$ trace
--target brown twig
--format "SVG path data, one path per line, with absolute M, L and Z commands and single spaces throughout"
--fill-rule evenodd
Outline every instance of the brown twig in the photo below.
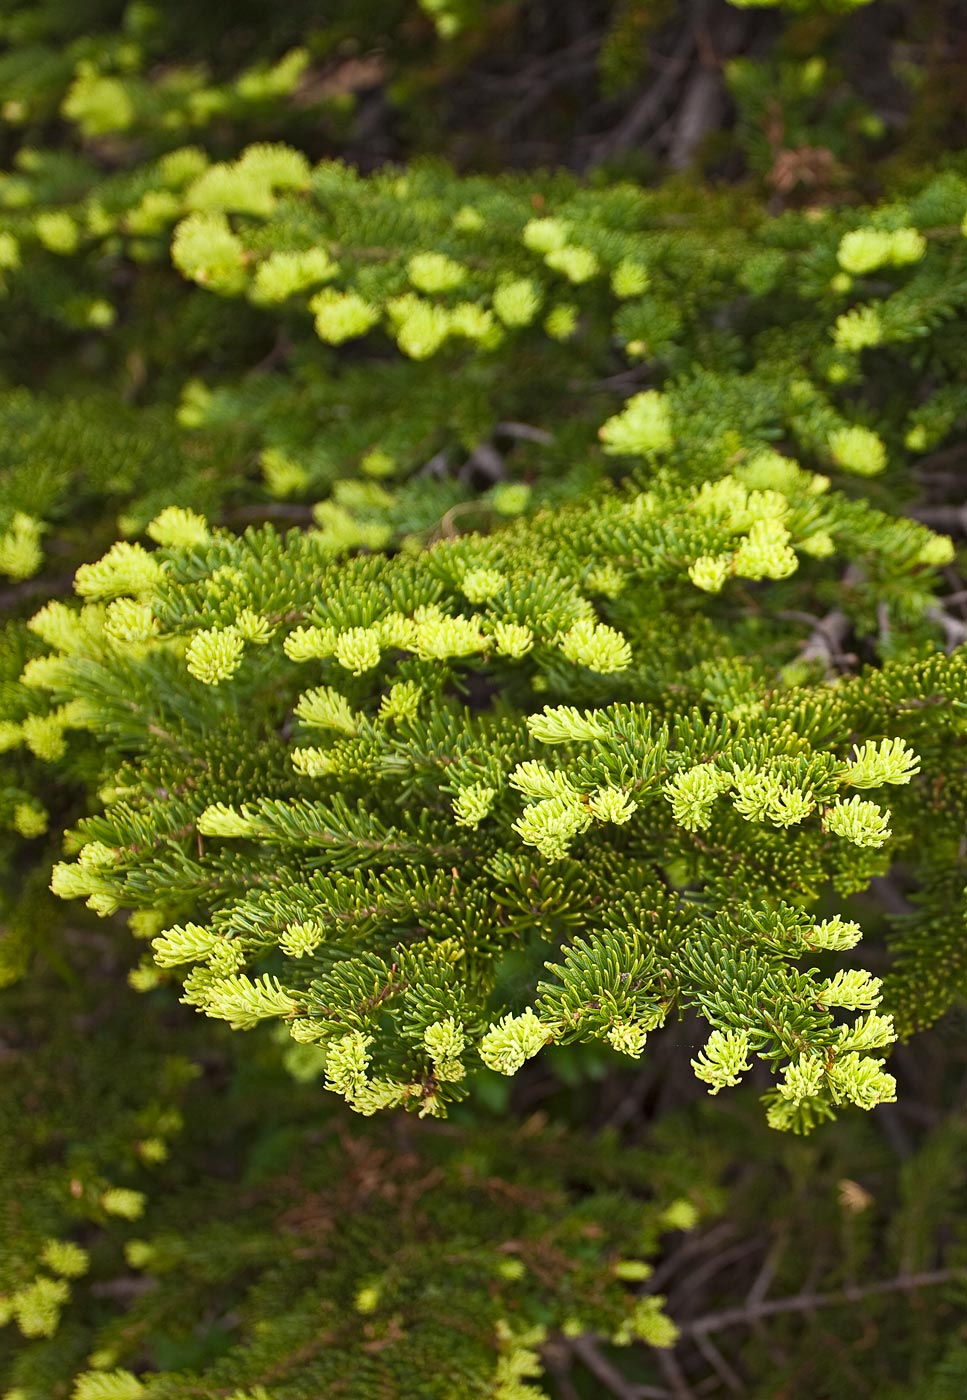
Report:
M 681 1325 L 681 1336 L 691 1338 L 737 1326 L 747 1326 L 764 1318 L 799 1312 L 809 1312 L 825 1308 L 838 1307 L 874 1296 L 900 1292 L 909 1292 L 967 1279 L 967 1268 L 960 1267 L 909 1274 L 902 1274 L 892 1279 L 881 1280 L 871 1284 L 850 1286 L 834 1292 L 820 1293 L 801 1293 L 792 1297 L 748 1303 L 707 1315 Z
M 724 104 L 722 78 L 716 70 L 702 69 L 690 79 L 674 125 L 674 130 L 669 149 L 668 162 L 672 170 L 683 170 L 689 165 L 696 150 L 705 135 L 714 128 L 721 119 Z
M 656 1267 L 649 1280 L 649 1291 L 663 1291 L 670 1280 L 695 1258 L 717 1248 L 735 1234 L 735 1225 L 728 1221 L 721 1221 L 700 1234 L 686 1234 L 677 1248 L 666 1256 Z
M 740 1395 L 745 1392 L 745 1387 L 737 1373 L 725 1359 L 706 1333 L 696 1334 L 695 1341 L 696 1345 L 717 1376 L 731 1393 Z
M 945 641 L 945 650 L 949 653 L 961 645 L 967 638 L 967 624 L 963 620 L 952 615 L 943 606 L 930 606 L 925 609 L 925 616 L 938 625 L 943 630 Z
M 602 1355 L 594 1338 L 586 1335 L 567 1339 L 569 1348 L 591 1374 L 606 1387 L 609 1394 L 620 1400 L 670 1400 L 669 1392 L 654 1387 L 638 1385 L 628 1380 Z
M 456 537 L 457 532 L 454 525 L 455 520 L 462 515 L 488 509 L 490 505 L 485 501 L 469 501 L 456 504 L 448 510 L 440 520 L 436 533 L 437 537 L 449 539 Z
M 694 1400 L 694 1394 L 674 1353 L 665 1349 L 652 1348 L 653 1356 L 670 1388 L 670 1393 L 674 1400 Z
M 250 372 L 253 376 L 260 376 L 274 372 L 289 356 L 293 348 L 293 341 L 284 329 L 280 329 L 272 346 L 263 358 L 254 366 Z
M 695 41 L 691 28 L 687 27 L 660 72 L 614 128 L 593 145 L 586 164 L 593 166 L 632 146 L 642 138 L 653 123 L 662 113 L 680 78 L 687 68 L 691 59 Z
M 746 1295 L 746 1305 L 756 1305 L 765 1299 L 777 1267 L 785 1251 L 788 1241 L 786 1234 L 781 1234 L 775 1239 L 765 1255 L 759 1270 Z
M 556 1389 L 562 1400 L 581 1400 L 570 1374 L 570 1350 L 562 1340 L 554 1339 L 542 1348 L 542 1355 L 545 1367 L 554 1380 Z
M 552 433 L 525 423 L 513 421 L 501 421 L 494 426 L 494 435 L 498 434 L 518 440 L 528 441 L 543 445 L 549 445 L 555 440 Z
M 504 459 L 490 442 L 480 442 L 458 472 L 458 480 L 466 485 L 474 475 L 479 475 L 491 482 L 503 481 L 506 473 Z
M 672 1301 L 672 1309 L 675 1313 L 680 1310 L 684 1299 L 692 1296 L 700 1290 L 707 1280 L 731 1265 L 757 1251 L 761 1248 L 761 1241 L 756 1239 L 739 1241 L 735 1244 L 710 1257 L 702 1264 L 689 1271 L 685 1285 L 675 1291 Z

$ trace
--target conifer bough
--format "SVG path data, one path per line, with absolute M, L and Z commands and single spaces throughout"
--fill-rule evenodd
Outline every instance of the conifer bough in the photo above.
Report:
M 463 1096 L 476 1065 L 512 1075 L 547 1044 L 597 1039 L 632 1057 L 668 1018 L 693 1009 L 708 1023 L 709 1040 L 692 1064 L 713 1093 L 738 1082 L 757 1057 L 777 1074 L 767 1113 L 774 1127 L 805 1130 L 848 1102 L 867 1109 L 894 1096 L 880 1053 L 896 1036 L 877 978 L 835 959 L 861 937 L 835 900 L 866 887 L 923 824 L 925 763 L 963 684 L 961 659 L 934 657 L 951 671 L 932 710 L 930 743 L 907 696 L 915 664 L 834 684 L 811 679 L 783 611 L 838 561 L 852 560 L 861 581 L 845 600 L 859 634 L 888 595 L 900 625 L 922 630 L 932 568 L 950 558 L 950 541 L 827 491 L 827 483 L 783 459 L 749 464 L 753 480 L 772 474 L 783 491 L 728 476 L 714 483 L 611 496 L 415 554 L 338 558 L 322 535 L 252 530 L 238 538 L 181 509 L 166 510 L 149 528 L 158 550 L 122 543 L 76 576 L 82 611 L 50 603 L 30 625 L 58 653 L 29 662 L 24 682 L 53 693 L 52 728 L 92 728 L 108 748 L 101 813 L 80 823 L 76 860 L 56 867 L 52 888 L 105 914 L 133 907 L 136 933 L 152 939 L 153 957 L 134 976 L 142 988 L 180 968 L 187 1002 L 241 1029 L 278 1017 L 299 1043 L 321 1047 L 328 1086 L 365 1114 L 400 1104 L 435 1116 Z
M 78 333 L 93 336 L 108 379 L 126 384 L 133 352 L 153 403 L 152 424 L 174 461 L 163 478 L 140 446 L 146 411 L 109 413 L 98 399 L 51 403 L 19 392 L 0 396 L 11 482 L 0 512 L 0 572 L 20 579 L 41 565 L 47 527 L 96 493 L 119 498 L 122 532 L 134 536 L 161 507 L 175 502 L 211 513 L 237 495 L 310 501 L 333 539 L 368 548 L 433 528 L 452 506 L 479 495 L 496 516 L 582 493 L 592 479 L 666 468 L 695 483 L 779 440 L 820 471 L 875 482 L 880 501 L 901 499 L 913 461 L 946 441 L 967 416 L 959 320 L 967 303 L 967 181 L 950 169 L 873 208 L 827 207 L 773 217 L 735 190 L 704 191 L 700 202 L 675 189 L 609 183 L 588 191 L 568 175 L 460 177 L 439 164 L 362 175 L 337 161 L 316 164 L 294 147 L 263 141 L 222 162 L 189 145 L 137 168 L 51 193 L 46 166 L 24 172 L 21 202 L 0 211 L 0 254 L 8 341 L 23 346 L 44 325 L 43 364 L 71 366 Z M 117 291 L 136 277 L 136 315 Z M 50 423 L 71 417 L 66 448 Z M 21 350 L 9 369 L 14 383 L 23 375 Z M 240 480 L 239 459 L 251 461 L 251 480 Z M 113 468 L 91 477 L 90 457 Z
M 103 951 L 74 961 L 72 986 L 33 976 L 8 995 L 5 1040 L 9 1067 L 0 1096 L 0 1164 L 10 1200 L 0 1261 L 0 1353 L 7 1400 L 187 1400 L 216 1395 L 251 1400 L 300 1400 L 340 1393 L 353 1400 L 396 1394 L 449 1400 L 458 1374 L 461 1397 L 520 1400 L 521 1377 L 540 1378 L 545 1342 L 595 1333 L 619 1345 L 673 1346 L 678 1330 L 655 1292 L 638 1292 L 670 1231 L 691 1231 L 716 1205 L 715 1181 L 707 1163 L 616 1145 L 616 1137 L 567 1131 L 536 1115 L 523 1124 L 496 1121 L 469 1130 L 409 1123 L 402 1138 L 387 1144 L 382 1123 L 349 1122 L 345 1106 L 330 1098 L 322 1113 L 312 1082 L 314 1049 L 288 1043 L 293 1078 L 282 1071 L 278 1046 L 264 1040 L 255 1055 L 223 1058 L 205 1025 L 183 1024 L 174 1044 L 172 1009 L 162 998 L 147 1007 L 128 996 L 94 1035 L 77 1036 L 78 1020 L 104 997 Z M 219 1331 L 222 1346 L 191 1348 L 192 1339 Z M 246 1092 L 225 1094 L 225 1076 L 235 1075 Z M 220 1073 L 200 1075 L 196 1057 L 213 1061 Z

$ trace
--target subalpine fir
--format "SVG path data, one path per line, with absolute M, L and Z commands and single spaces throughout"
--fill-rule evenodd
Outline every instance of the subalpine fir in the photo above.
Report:
M 758 1057 L 778 1075 L 767 1106 L 772 1125 L 804 1131 L 846 1102 L 869 1108 L 894 1095 L 880 1052 L 896 1037 L 879 981 L 845 957 L 862 935 L 843 902 L 902 857 L 924 885 L 957 869 L 957 800 L 938 808 L 935 784 L 959 746 L 963 659 L 930 649 L 930 574 L 952 557 L 949 540 L 828 491 L 828 482 L 773 454 L 718 482 L 587 502 L 487 536 L 467 536 L 420 553 L 335 559 L 324 533 L 220 532 L 184 511 L 165 511 L 149 529 L 158 551 L 122 543 L 77 576 L 83 611 L 50 604 L 31 625 L 59 654 L 30 662 L 24 680 L 54 694 L 44 733 L 91 728 L 107 746 L 99 815 L 85 820 L 74 838 L 78 860 L 56 868 L 53 889 L 107 914 L 129 907 L 155 955 L 134 978 L 144 988 L 181 967 L 188 1002 L 242 1029 L 274 1016 L 324 1054 L 328 1086 L 365 1113 L 400 1104 L 434 1116 L 462 1097 L 468 1068 L 479 1063 L 511 1075 L 548 1043 L 600 1038 L 631 1057 L 668 1018 L 695 1009 L 710 1032 L 694 1070 L 715 1092 L 738 1081 Z M 859 636 L 881 630 L 884 605 L 896 623 L 883 644 L 895 659 L 846 681 L 805 656 L 789 615 L 851 558 L 858 580 L 842 601 Z M 903 1030 L 933 1017 L 957 990 L 956 976 L 940 985 L 929 957 L 913 967 L 914 1006 L 897 995 Z M 918 925 L 918 941 L 937 936 L 928 911 Z
M 256 510 L 307 519 L 310 505 L 335 542 L 374 549 L 412 533 L 425 539 L 453 509 L 486 526 L 532 505 L 580 495 L 594 480 L 664 468 L 695 482 L 723 473 L 744 455 L 783 439 L 809 464 L 897 505 L 910 498 L 916 461 L 946 442 L 964 419 L 962 307 L 967 296 L 964 237 L 967 183 L 950 171 L 882 207 L 766 217 L 744 198 L 646 191 L 628 184 L 585 190 L 568 179 L 462 180 L 436 167 L 362 178 L 336 164 L 311 167 L 296 149 L 260 144 L 231 162 L 211 163 L 199 149 L 184 149 L 58 209 L 59 242 L 34 211 L 7 215 L 9 330 L 19 346 L 49 314 L 62 322 L 64 371 L 77 348 L 70 320 L 83 284 L 104 312 L 93 343 L 114 393 L 150 392 L 151 409 L 114 408 L 111 393 L 60 402 L 22 389 L 0 401 L 8 432 L 0 568 L 15 580 L 35 573 L 44 558 L 44 535 L 91 516 L 95 486 L 126 534 L 135 534 L 167 503 L 211 513 Z M 137 262 L 138 314 L 130 319 L 111 287 L 130 258 Z M 157 441 L 166 461 L 162 470 L 149 449 Z
M 459 1375 L 462 1394 L 511 1400 L 544 1374 L 544 1345 L 600 1337 L 605 1345 L 670 1347 L 678 1334 L 660 1295 L 644 1288 L 662 1244 L 697 1226 L 717 1203 L 713 1168 L 618 1144 L 614 1134 L 593 1139 L 537 1116 L 521 1123 L 491 1120 L 457 1129 L 410 1122 L 401 1137 L 365 1123 L 331 1100 L 321 1114 L 310 1051 L 293 1044 L 288 1075 L 272 1042 L 229 1046 L 161 995 L 144 1005 L 123 986 L 123 964 L 89 928 L 77 930 L 68 955 L 73 986 L 57 975 L 35 976 L 5 995 L 2 1026 L 6 1073 L 0 1092 L 4 1191 L 0 1253 L 0 1385 L 7 1400 L 162 1400 L 224 1393 L 253 1400 L 302 1400 L 336 1386 L 355 1400 L 396 1392 L 446 1398 Z

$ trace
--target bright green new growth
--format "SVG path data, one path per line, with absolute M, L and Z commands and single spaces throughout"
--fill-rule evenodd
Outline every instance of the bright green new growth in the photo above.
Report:
M 296 148 L 262 141 L 223 161 L 189 144 L 108 179 L 91 170 L 55 199 L 44 163 L 18 173 L 22 194 L 0 213 L 11 325 L 41 328 L 57 363 L 95 323 L 106 377 L 125 378 L 133 345 L 155 418 L 114 503 L 117 475 L 104 468 L 100 489 L 132 536 L 171 500 L 215 514 L 227 498 L 306 500 L 336 543 L 376 550 L 407 535 L 425 541 L 453 507 L 474 505 L 481 526 L 539 503 L 555 504 L 616 473 L 639 480 L 662 468 L 697 484 L 738 466 L 767 488 L 776 441 L 816 472 L 881 478 L 890 494 L 901 489 L 911 459 L 949 438 L 967 410 L 954 327 L 965 302 L 965 181 L 949 170 L 876 207 L 788 211 L 778 220 L 724 190 L 689 203 L 680 192 L 603 181 L 591 192 L 564 175 L 461 179 L 440 164 L 362 175 L 335 161 L 311 165 Z M 0 402 L 14 470 L 8 516 L 0 519 L 0 568 L 37 570 L 46 526 L 86 491 L 91 462 L 128 456 L 132 424 L 86 397 L 56 407 L 20 392 Z M 711 554 L 693 561 L 696 586 L 713 592 L 724 579 L 722 560 Z M 753 546 L 749 567 L 782 568 L 781 539 L 773 534 Z M 137 268 L 140 316 L 132 325 L 116 291 L 130 267 Z M 206 347 L 196 368 L 181 367 L 178 348 L 197 339 Z M 50 218 L 72 229 L 74 241 L 52 254 Z M 150 447 L 156 432 L 166 446 L 163 471 Z M 59 442 L 51 419 L 71 415 Z
M 801 1386 L 914 1400 L 965 1390 L 955 1282 L 961 1260 L 963 1105 L 945 1125 L 909 1114 L 883 1060 L 895 1036 L 927 1025 L 967 993 L 962 796 L 967 690 L 951 581 L 954 545 L 890 511 L 929 511 L 967 413 L 963 386 L 967 187 L 961 158 L 941 149 L 945 99 L 962 75 L 942 5 L 861 12 L 860 0 L 781 0 L 788 16 L 725 14 L 746 53 L 707 72 L 736 108 L 693 152 L 689 177 L 661 187 L 646 139 L 589 179 L 528 171 L 457 179 L 441 162 L 405 164 L 450 104 L 462 170 L 504 156 L 474 108 L 474 140 L 461 128 L 460 91 L 552 4 L 508 6 L 500 0 L 203 7 L 9 0 L 0 19 L 0 580 L 6 606 L 25 619 L 77 575 L 82 608 L 45 605 L 29 631 L 15 620 L 0 633 L 0 985 L 28 973 L 4 1026 L 0 1355 L 5 1400 L 509 1399 L 596 1392 L 578 1357 L 594 1335 L 666 1347 L 677 1339 L 662 1299 L 636 1289 L 719 1198 L 696 1180 L 740 1154 L 755 1198 L 750 1234 L 814 1242 L 800 1275 L 789 1257 L 767 1256 L 776 1315 L 719 1335 L 706 1381 L 688 1310 L 734 1313 L 744 1265 L 709 1284 L 691 1240 L 680 1361 L 703 1394 L 727 1366 L 752 1388 L 798 1395 Z M 692 16 L 645 0 L 576 7 L 597 49 L 577 58 L 618 134 L 640 86 L 676 76 L 661 57 Z M 891 1116 L 851 1114 L 817 1156 L 788 1142 L 762 1150 L 742 1091 L 772 1080 L 771 1126 L 801 1132 L 843 1107 L 902 1106 Z M 874 31 L 895 60 L 860 88 L 897 98 L 888 129 L 854 86 Z M 172 1047 L 205 1068 L 176 1144 Z M 916 1271 L 935 1274 L 937 1306 L 917 1311 L 916 1376 L 905 1375 Z M 662 1378 L 646 1351 L 611 1358 L 647 1390 Z M 126 1002 L 120 910 L 144 953 Z M 910 1129 L 912 1154 L 899 1172 L 885 1171 L 884 1137 Z M 306 538 L 225 531 L 276 518 L 305 527 Z M 543 112 L 525 121 L 529 149 L 555 151 Z M 392 112 L 392 170 L 367 119 Z M 110 924 L 44 897 L 53 880 Z M 537 1099 L 540 1113 L 517 1132 L 498 1120 Z M 364 1120 L 403 1107 L 448 1123 Z M 809 1293 L 850 1296 L 839 1306 L 797 1311 Z M 654 1133 L 658 1151 L 643 1162 L 628 1142 Z M 952 1017 L 936 1060 L 957 1056 Z M 624 1122 L 589 1142 L 577 1127 Z M 664 1118 L 667 1099 L 687 1100 L 687 1116 Z
M 548 1043 L 599 1039 L 625 1055 L 641 1055 L 647 1034 L 686 1009 L 699 1013 L 712 1033 L 695 1071 L 715 1090 L 738 1081 L 747 1060 L 762 1059 L 781 1077 L 768 1109 L 772 1125 L 804 1130 L 847 1102 L 867 1109 L 893 1096 L 893 1080 L 867 1054 L 894 1039 L 888 1019 L 874 1036 L 840 1018 L 878 1005 L 877 985 L 855 969 L 827 977 L 799 961 L 815 950 L 851 947 L 853 926 L 807 912 L 831 885 L 840 895 L 863 889 L 918 827 L 922 731 L 875 677 L 784 689 L 778 676 L 796 647 L 778 613 L 813 583 L 801 573 L 830 567 L 804 547 L 819 533 L 845 561 L 861 550 L 871 589 L 889 584 L 914 628 L 929 601 L 923 577 L 931 533 L 816 487 L 810 474 L 786 468 L 785 490 L 750 488 L 735 478 L 602 500 L 412 554 L 346 559 L 333 554 L 324 534 L 226 533 L 180 517 L 152 524 L 157 553 L 127 549 L 79 572 L 78 587 L 91 599 L 78 615 L 47 609 L 34 624 L 60 651 L 25 678 L 52 693 L 67 724 L 111 735 L 116 755 L 104 777 L 117 794 L 103 814 L 82 823 L 78 861 L 57 866 L 52 888 L 105 914 L 123 906 L 156 911 L 167 923 L 152 945 L 159 968 L 185 967 L 184 1000 L 239 1029 L 280 1018 L 300 1044 L 324 1047 L 327 1086 L 365 1115 L 397 1104 L 436 1116 L 467 1093 L 466 1073 L 478 1063 L 510 1076 Z M 126 587 L 153 617 L 134 643 L 109 624 L 101 601 Z M 503 957 L 513 951 L 529 970 L 527 1004 L 494 1002 Z M 712 555 L 728 565 L 719 593 L 695 587 L 694 561 Z M 763 581 L 755 616 L 734 590 L 748 577 Z M 887 806 L 852 792 L 887 787 L 908 796 Z M 862 629 L 871 604 L 857 588 L 854 625 Z M 743 658 L 755 647 L 767 667 L 756 680 Z M 963 667 L 951 657 L 945 691 L 955 695 Z M 933 753 L 946 714 L 935 707 Z M 193 776 L 173 795 L 174 771 Z
M 53 1393 L 99 1400 L 167 1400 L 193 1390 L 292 1400 L 342 1387 L 353 1400 L 366 1400 L 378 1390 L 404 1394 L 421 1367 L 426 1367 L 426 1395 L 445 1400 L 454 1355 L 473 1394 L 514 1394 L 509 1375 L 544 1376 L 544 1344 L 561 1332 L 672 1346 L 678 1331 L 661 1298 L 637 1293 L 668 1231 L 693 1230 L 714 1206 L 714 1183 L 706 1168 L 668 1164 L 662 1155 L 623 1148 L 619 1190 L 609 1174 L 617 1139 L 566 1133 L 546 1123 L 417 1129 L 403 1154 L 393 1154 L 379 1125 L 352 1120 L 336 1102 L 320 1105 L 316 1086 L 285 1077 L 269 1044 L 234 1067 L 239 1093 L 211 1084 L 194 1059 L 222 1055 L 201 1023 L 185 1024 L 170 1005 L 126 1003 L 98 1035 L 78 1041 L 71 1024 L 83 1002 L 81 978 L 59 1001 L 60 1019 L 48 1016 L 53 980 L 32 978 L 12 993 L 18 1024 L 11 1060 L 30 1072 L 8 1076 L 0 1102 L 2 1175 L 13 1200 L 0 1265 L 0 1336 L 7 1393 L 45 1400 Z M 233 1312 L 225 1350 L 171 1359 L 169 1339 L 188 1337 L 214 1295 Z M 426 1027 L 425 1045 L 440 1078 L 459 1079 L 464 1042 L 455 1019 L 444 1017 Z M 324 1072 L 349 1088 L 366 1058 L 352 1034 L 329 1047 Z M 39 1083 L 56 1109 L 55 1140 L 35 1106 Z M 119 1272 L 132 1286 L 122 1308 L 104 1306 Z M 213 1157 L 230 1164 L 230 1178 L 210 1175 Z M 179 1057 L 170 1052 L 174 1024 L 179 1025 Z

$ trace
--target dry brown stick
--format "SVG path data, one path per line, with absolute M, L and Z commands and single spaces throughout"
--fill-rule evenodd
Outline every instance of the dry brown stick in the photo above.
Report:
M 736 1326 L 749 1325 L 760 1319 L 796 1312 L 806 1312 L 853 1303 L 869 1297 L 897 1292 L 911 1292 L 919 1289 L 967 1279 L 967 1267 L 929 1271 L 916 1274 L 902 1274 L 892 1279 L 882 1280 L 872 1284 L 851 1286 L 835 1292 L 799 1294 L 788 1298 L 767 1300 L 720 1311 L 680 1325 L 682 1337 L 696 1338 L 700 1335 Z
M 739 1241 L 721 1252 L 712 1256 L 691 1270 L 683 1284 L 675 1288 L 670 1294 L 672 1312 L 677 1315 L 680 1311 L 684 1300 L 699 1292 L 706 1282 L 727 1267 L 761 1249 L 761 1241 L 753 1238 Z
M 782 1233 L 776 1237 L 765 1254 L 760 1267 L 746 1295 L 745 1302 L 747 1306 L 753 1306 L 764 1300 L 768 1292 L 776 1271 L 788 1244 L 788 1234 Z
M 726 58 L 737 50 L 745 32 L 745 19 L 732 11 L 725 11 L 720 17 L 719 31 L 714 42 L 708 26 L 707 6 L 700 3 L 692 23 L 699 63 L 696 70 L 690 77 L 672 122 L 667 161 L 672 169 L 686 169 L 703 138 L 720 124 L 725 108 L 725 86 L 723 72 Z
M 633 145 L 646 131 L 655 118 L 659 116 L 682 74 L 686 71 L 695 43 L 694 36 L 689 25 L 684 31 L 671 55 L 655 80 L 651 82 L 615 128 L 597 141 L 590 154 L 587 164 L 594 165 Z
M 665 1379 L 669 1383 L 674 1400 L 694 1400 L 694 1394 L 676 1357 L 670 1350 L 653 1348 L 653 1355 Z
M 687 168 L 702 138 L 720 122 L 724 104 L 722 76 L 716 70 L 702 69 L 691 78 L 676 117 L 668 154 L 668 162 L 671 169 L 680 170 Z
M 842 646 L 849 632 L 851 623 L 845 613 L 838 609 L 834 609 L 819 620 L 810 636 L 803 645 L 800 655 L 804 660 L 817 659 L 825 659 L 830 665 L 843 658 Z
M 967 624 L 961 619 L 954 616 L 941 606 L 930 606 L 925 609 L 925 615 L 943 630 L 945 639 L 945 650 L 950 653 L 962 644 L 967 638 Z
M 707 1333 L 696 1334 L 695 1341 L 696 1345 L 717 1376 L 731 1393 L 740 1395 L 745 1393 L 745 1388 L 740 1377 L 722 1355 Z
M 735 1226 L 727 1221 L 722 1221 L 700 1234 L 686 1234 L 676 1249 L 668 1254 L 656 1267 L 649 1280 L 649 1291 L 663 1291 L 668 1281 L 696 1256 L 705 1255 L 735 1235 Z
M 618 1400 L 670 1400 L 668 1391 L 649 1386 L 642 1386 L 627 1380 L 617 1368 L 602 1355 L 594 1338 L 586 1335 L 567 1339 L 572 1352 L 592 1375 L 608 1388 L 608 1392 Z
M 555 1340 L 542 1347 L 542 1356 L 546 1370 L 553 1378 L 562 1400 L 581 1400 L 570 1376 L 570 1352 L 565 1343 Z
M 494 426 L 494 435 L 501 434 L 510 438 L 528 441 L 544 445 L 553 443 L 554 439 L 553 434 L 547 431 L 528 424 L 514 421 L 501 421 Z

